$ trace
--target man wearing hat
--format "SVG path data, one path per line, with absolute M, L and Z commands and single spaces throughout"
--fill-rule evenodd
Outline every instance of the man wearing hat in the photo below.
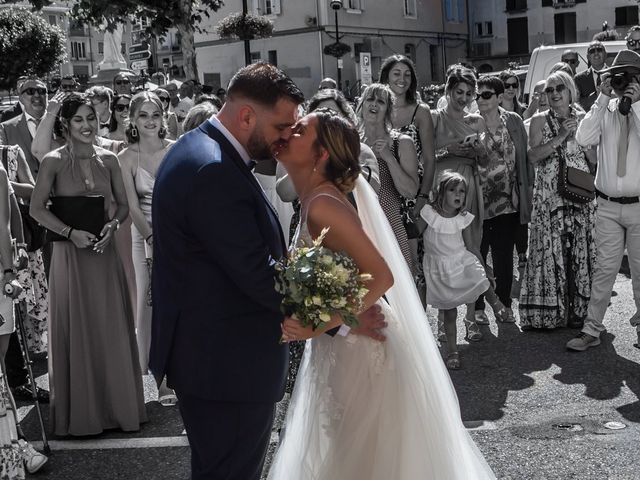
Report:
M 600 77 L 596 72 L 604 68 L 607 54 L 604 44 L 598 41 L 592 41 L 587 48 L 587 57 L 590 66 L 585 70 L 575 75 L 575 82 L 579 92 L 579 97 L 578 102 L 582 107 L 587 113 L 595 101 L 598 93 L 597 88 L 600 84 Z
M 638 165 L 640 144 L 640 55 L 630 50 L 623 50 L 616 57 L 611 67 L 601 70 L 602 81 L 597 99 L 576 130 L 576 142 L 585 147 L 597 146 L 598 164 L 595 184 L 598 203 L 595 238 L 597 245 L 597 258 L 592 280 L 591 294 L 584 326 L 580 334 L 566 344 L 567 349 L 581 351 L 600 344 L 600 334 L 605 330 L 603 320 L 626 246 L 630 265 L 636 312 L 630 320 L 631 325 L 635 327 L 640 342 L 640 169 Z

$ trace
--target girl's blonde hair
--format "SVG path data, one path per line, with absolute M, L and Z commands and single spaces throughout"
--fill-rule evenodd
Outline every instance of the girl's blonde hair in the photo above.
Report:
M 440 214 L 444 214 L 444 199 L 446 190 L 450 187 L 455 187 L 460 184 L 463 184 L 465 188 L 465 195 L 468 188 L 468 183 L 465 177 L 461 174 L 452 170 L 444 170 L 438 178 L 436 186 L 432 194 L 433 201 L 431 202 L 431 206 Z M 465 208 L 463 204 L 459 209 L 458 214 Z

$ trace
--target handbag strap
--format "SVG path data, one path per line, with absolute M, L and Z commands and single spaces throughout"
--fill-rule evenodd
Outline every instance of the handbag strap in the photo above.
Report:
M 560 172 L 563 172 L 565 168 L 565 159 L 563 149 L 564 142 L 555 148 L 556 153 L 559 158 L 559 168 Z M 545 117 L 551 133 L 554 137 L 558 135 L 558 132 L 555 127 L 551 118 L 549 111 L 545 112 Z
M 0 145 L 0 149 L 2 152 L 2 163 L 6 171 L 7 170 L 8 172 L 8 146 L 4 145 Z

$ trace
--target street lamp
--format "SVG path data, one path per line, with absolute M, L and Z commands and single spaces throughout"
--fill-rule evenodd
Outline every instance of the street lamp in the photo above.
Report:
M 343 5 L 342 0 L 330 0 L 330 7 L 334 10 L 335 18 L 335 28 L 336 44 L 338 44 L 340 39 L 339 35 L 338 18 L 338 11 L 342 9 Z M 337 57 L 337 79 L 338 89 L 340 92 L 342 87 L 341 82 L 341 59 Z

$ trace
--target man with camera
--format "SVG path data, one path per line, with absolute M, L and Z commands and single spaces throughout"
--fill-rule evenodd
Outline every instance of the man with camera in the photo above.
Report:
M 598 146 L 598 166 L 595 184 L 598 204 L 595 237 L 597 245 L 597 260 L 592 279 L 591 296 L 583 329 L 579 335 L 567 343 L 567 348 L 576 351 L 583 351 L 600 344 L 600 334 L 605 330 L 603 320 L 626 245 L 631 271 L 636 312 L 630 320 L 640 338 L 640 169 L 636 165 L 640 148 L 640 61 L 640 55 L 630 50 L 623 50 L 616 57 L 611 67 L 601 70 L 602 80 L 600 91 L 596 101 L 579 126 L 575 137 L 581 146 Z

